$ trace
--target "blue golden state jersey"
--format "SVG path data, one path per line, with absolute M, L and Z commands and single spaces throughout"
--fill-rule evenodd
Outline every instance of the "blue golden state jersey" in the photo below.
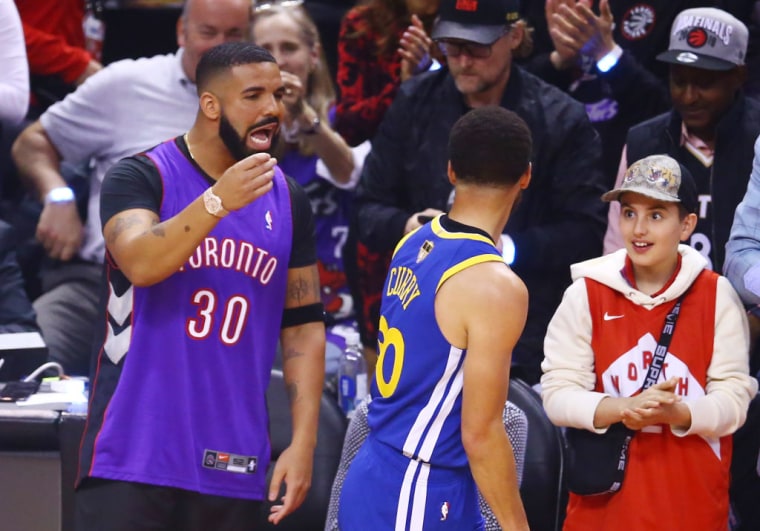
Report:
M 379 353 L 368 416 L 370 436 L 411 458 L 434 465 L 449 467 L 467 466 L 467 460 L 461 440 L 461 409 L 464 361 L 467 351 L 450 344 L 441 332 L 436 319 L 434 306 L 436 294 L 445 281 L 466 268 L 485 262 L 495 261 L 503 263 L 503 259 L 490 237 L 480 230 L 460 224 L 444 216 L 440 216 L 405 237 L 396 248 L 384 286 L 381 306 L 378 341 Z

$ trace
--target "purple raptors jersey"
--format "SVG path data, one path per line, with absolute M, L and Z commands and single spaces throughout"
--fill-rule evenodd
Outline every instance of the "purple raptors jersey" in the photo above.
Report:
M 258 200 L 220 220 L 178 272 L 150 287 L 134 287 L 107 256 L 108 293 L 106 338 L 99 354 L 92 386 L 90 411 L 81 454 L 80 475 L 181 488 L 206 494 L 252 499 L 266 498 L 266 471 L 271 458 L 265 397 L 281 325 L 293 231 L 290 196 L 284 175 L 276 168 L 273 189 Z M 208 180 L 182 153 L 172 139 L 145 153 L 160 171 L 164 191 L 159 215 L 162 221 L 177 215 L 209 187 Z

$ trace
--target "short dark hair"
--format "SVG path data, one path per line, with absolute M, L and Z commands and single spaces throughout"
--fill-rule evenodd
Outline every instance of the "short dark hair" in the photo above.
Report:
M 506 186 L 516 184 L 529 166 L 532 150 L 532 139 L 530 130 L 524 120 L 513 112 L 498 106 L 492 105 L 477 108 L 468 112 L 457 121 L 451 131 L 449 141 L 449 159 L 456 177 L 462 181 L 485 185 Z
M 252 43 L 234 41 L 236 42 L 228 42 L 215 46 L 204 53 L 199 62 L 196 69 L 196 82 L 199 95 L 203 92 L 211 79 L 217 75 L 236 66 L 267 62 L 277 63 L 269 51 Z

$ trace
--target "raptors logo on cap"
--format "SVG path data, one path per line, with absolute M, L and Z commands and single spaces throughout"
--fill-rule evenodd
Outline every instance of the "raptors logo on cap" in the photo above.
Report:
M 687 37 L 687 41 L 690 46 L 695 48 L 699 48 L 703 46 L 707 43 L 708 36 L 705 30 L 701 28 L 694 28 L 688 33 Z

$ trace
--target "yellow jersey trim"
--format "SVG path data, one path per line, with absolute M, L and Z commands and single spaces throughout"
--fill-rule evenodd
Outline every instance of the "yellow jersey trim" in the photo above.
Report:
M 439 281 L 435 291 L 437 293 L 443 283 L 458 272 L 475 265 L 488 262 L 500 262 L 506 265 L 501 256 L 490 254 L 485 254 L 472 257 L 461 262 L 453 266 L 446 270 Z
M 392 257 L 396 257 L 395 256 L 398 251 L 402 246 L 414 233 L 418 231 L 421 227 L 418 227 L 402 237 L 402 238 L 398 243 L 395 248 L 393 252 Z

